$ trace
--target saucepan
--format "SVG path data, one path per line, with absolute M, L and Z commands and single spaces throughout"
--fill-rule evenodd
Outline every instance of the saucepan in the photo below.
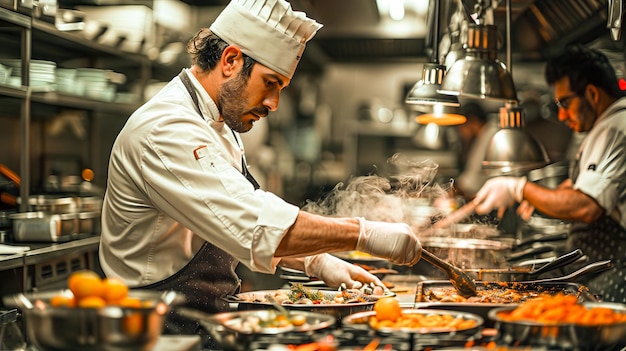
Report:
M 110 305 L 100 308 L 60 307 L 52 306 L 51 300 L 56 296 L 71 296 L 70 290 L 63 290 L 11 295 L 3 298 L 4 305 L 20 308 L 25 318 L 26 332 L 28 339 L 36 345 L 38 350 L 47 351 L 73 350 L 78 351 L 147 351 L 152 349 L 161 334 L 165 316 L 171 305 L 183 303 L 184 297 L 172 291 L 162 292 L 143 290 L 130 290 L 128 296 L 142 300 L 142 307 L 125 307 Z

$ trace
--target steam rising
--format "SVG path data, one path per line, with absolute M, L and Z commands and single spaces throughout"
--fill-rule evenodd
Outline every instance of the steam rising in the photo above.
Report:
M 388 178 L 372 175 L 351 178 L 346 184 L 340 183 L 331 191 L 319 200 L 314 202 L 309 200 L 302 209 L 310 212 L 324 215 L 337 216 L 363 217 L 369 220 L 392 222 L 404 222 L 408 224 L 415 230 L 429 226 L 435 221 L 447 215 L 450 211 L 449 190 L 433 182 L 439 165 L 430 160 L 413 161 L 399 154 L 395 154 L 387 161 L 397 173 Z

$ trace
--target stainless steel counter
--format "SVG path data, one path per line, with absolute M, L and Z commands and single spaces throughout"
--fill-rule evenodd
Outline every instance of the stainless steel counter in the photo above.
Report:
M 31 249 L 18 254 L 0 255 L 0 281 L 4 282 L 0 286 L 0 296 L 19 292 L 28 292 L 47 289 L 57 289 L 66 287 L 68 277 L 72 272 L 83 269 L 89 269 L 100 273 L 100 267 L 98 259 L 99 235 L 60 243 L 14 243 L 19 246 L 27 246 Z
M 75 254 L 81 252 L 97 252 L 100 238 L 99 236 L 94 236 L 83 239 L 79 239 L 62 243 L 15 243 L 15 245 L 32 247 L 32 249 L 19 254 L 5 255 L 0 255 L 0 271 L 10 269 L 41 263 L 64 257 L 70 254 Z

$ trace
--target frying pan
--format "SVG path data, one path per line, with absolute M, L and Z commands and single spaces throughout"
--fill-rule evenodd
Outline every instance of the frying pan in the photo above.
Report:
M 373 295 L 366 295 L 363 302 L 345 303 L 319 304 L 283 304 L 286 309 L 296 311 L 305 311 L 333 315 L 339 320 L 347 315 L 358 312 L 372 310 L 375 303 L 381 296 Z M 237 311 L 264 309 L 274 309 L 274 305 L 266 299 L 266 295 L 285 294 L 289 294 L 289 289 L 279 289 L 275 290 L 264 290 L 244 292 L 235 295 L 223 297 L 228 303 L 237 303 Z M 323 294 L 325 299 L 332 301 L 337 293 L 337 291 L 323 290 L 316 290 Z
M 515 301 L 485 302 L 469 302 L 465 301 L 453 302 L 443 302 L 430 299 L 438 291 L 455 291 L 450 282 L 443 280 L 422 281 L 418 283 L 415 301 L 415 308 L 428 308 L 463 311 L 477 314 L 484 318 L 486 328 L 493 327 L 494 323 L 488 316 L 489 311 L 495 308 L 506 306 L 517 306 L 526 299 L 533 297 L 540 293 L 556 293 L 561 292 L 577 296 L 580 302 L 598 302 L 596 296 L 589 291 L 587 287 L 571 281 L 582 275 L 609 269 L 612 265 L 610 260 L 592 263 L 566 276 L 521 282 L 497 282 L 475 281 L 479 295 L 490 295 L 494 297 L 510 295 L 504 294 L 508 289 L 514 289 L 523 297 Z

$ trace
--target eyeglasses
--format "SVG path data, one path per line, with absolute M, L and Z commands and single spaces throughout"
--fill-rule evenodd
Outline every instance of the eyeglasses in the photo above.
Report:
M 568 95 L 559 99 L 555 99 L 554 101 L 557 107 L 564 109 L 567 109 L 569 106 L 569 101 L 574 98 L 578 96 L 576 93 L 574 93 L 569 95 Z

